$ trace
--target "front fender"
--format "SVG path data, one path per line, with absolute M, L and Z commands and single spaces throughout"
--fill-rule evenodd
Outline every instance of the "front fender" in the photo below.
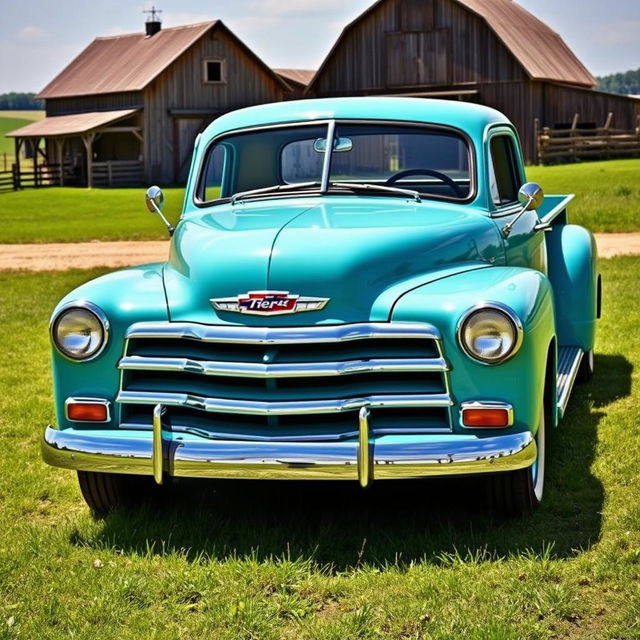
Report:
M 77 362 L 66 359 L 52 344 L 52 370 L 57 424 L 62 428 L 73 425 L 65 417 L 64 405 L 67 397 L 95 397 L 107 399 L 112 403 L 111 422 L 98 425 L 105 428 L 117 425 L 119 420 L 119 407 L 115 403 L 119 382 L 118 362 L 122 354 L 126 330 L 133 323 L 139 321 L 168 321 L 167 307 L 162 278 L 163 263 L 158 263 L 120 270 L 100 277 L 86 283 L 67 294 L 55 308 L 52 317 L 66 304 L 82 300 L 90 301 L 102 309 L 109 320 L 109 335 L 106 347 L 98 357 L 86 362 Z
M 405 294 L 395 302 L 391 320 L 401 322 L 430 322 L 441 331 L 444 354 L 451 368 L 450 375 L 451 392 L 454 399 L 454 430 L 463 430 L 457 419 L 460 402 L 479 400 L 505 402 L 513 405 L 515 414 L 514 430 L 535 432 L 542 407 L 547 358 L 555 333 L 553 298 L 550 283 L 544 274 L 530 269 L 510 267 L 496 267 L 467 272 L 436 281 Z M 458 342 L 457 331 L 460 320 L 470 308 L 490 302 L 499 302 L 511 308 L 522 322 L 524 334 L 521 348 L 512 358 L 498 365 L 487 365 L 474 360 L 465 353 Z

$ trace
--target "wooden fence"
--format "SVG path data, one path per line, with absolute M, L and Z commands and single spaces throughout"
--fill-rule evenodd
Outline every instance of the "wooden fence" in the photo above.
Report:
M 633 130 L 618 130 L 606 128 L 582 129 L 576 127 L 568 129 L 556 129 L 544 128 L 537 135 L 537 155 L 539 164 L 565 163 L 585 159 L 602 159 L 640 157 L 640 127 Z
M 71 186 L 86 186 L 86 178 L 82 175 L 77 173 L 71 165 L 66 164 L 62 168 L 60 164 L 35 164 L 30 167 L 17 169 L 15 163 L 10 171 L 0 171 L 0 191 L 15 190 L 32 187 Z M 143 163 L 138 161 L 110 161 L 106 162 L 94 162 L 92 166 L 92 187 L 113 187 L 139 186 L 144 184 L 144 172 Z

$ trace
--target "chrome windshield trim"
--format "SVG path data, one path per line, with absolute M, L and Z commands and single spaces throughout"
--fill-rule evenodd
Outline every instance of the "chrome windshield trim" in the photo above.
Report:
M 369 373 L 414 372 L 441 372 L 449 369 L 445 360 L 441 358 L 374 359 L 333 362 L 314 362 L 275 364 L 267 364 L 243 362 L 203 361 L 187 358 L 124 356 L 117 366 L 122 370 L 167 371 L 192 373 L 210 376 L 219 376 L 263 378 L 314 377 L 326 377 Z
M 329 185 L 331 166 L 331 162 L 333 150 L 333 143 L 335 135 L 336 122 L 334 119 L 329 121 L 327 135 L 327 143 L 323 163 L 320 192 L 325 193 L 329 190 Z
M 422 323 L 362 323 L 338 325 L 320 325 L 305 327 L 253 327 L 229 325 L 206 325 L 184 322 L 152 322 L 148 323 L 137 323 L 128 328 L 126 339 L 144 338 L 157 339 L 168 338 L 189 339 L 205 342 L 247 344 L 276 344 L 337 343 L 357 340 L 372 339 L 423 339 L 440 340 L 440 333 L 433 325 Z
M 447 394 L 372 395 L 368 396 L 342 399 L 287 401 L 268 402 L 207 397 L 191 394 L 166 392 L 120 391 L 116 401 L 122 404 L 138 404 L 186 407 L 208 412 L 256 415 L 282 415 L 329 414 L 360 410 L 362 407 L 377 408 L 394 408 L 449 407 L 453 405 L 451 397 Z

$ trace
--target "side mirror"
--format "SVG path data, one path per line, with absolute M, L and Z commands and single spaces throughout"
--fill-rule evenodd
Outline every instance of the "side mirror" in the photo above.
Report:
M 162 213 L 162 209 L 164 204 L 164 196 L 162 190 L 157 186 L 152 186 L 147 189 L 145 200 L 146 204 L 149 211 L 158 215 L 166 226 L 170 236 L 172 236 L 174 232 L 174 228 Z
M 146 205 L 148 209 L 151 213 L 156 213 L 163 208 L 164 204 L 164 195 L 161 189 L 157 186 L 152 186 L 147 189 L 146 194 Z
M 542 187 L 536 183 L 525 183 L 520 189 L 518 195 L 519 202 L 525 207 L 525 210 L 536 210 L 542 204 L 544 197 L 544 193 Z

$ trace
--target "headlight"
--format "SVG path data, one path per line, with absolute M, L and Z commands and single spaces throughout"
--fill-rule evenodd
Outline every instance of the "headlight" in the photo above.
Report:
M 52 320 L 51 329 L 52 341 L 60 352 L 65 356 L 74 360 L 86 360 L 96 357 L 102 350 L 107 342 L 109 325 L 108 321 L 103 311 L 97 306 L 85 301 L 78 301 L 63 307 Z
M 502 305 L 498 306 L 494 304 L 485 306 L 471 311 L 465 316 L 460 324 L 458 332 L 459 342 L 468 355 L 475 359 L 488 364 L 497 364 L 514 355 L 521 345 L 523 335 L 521 323 L 513 311 Z

